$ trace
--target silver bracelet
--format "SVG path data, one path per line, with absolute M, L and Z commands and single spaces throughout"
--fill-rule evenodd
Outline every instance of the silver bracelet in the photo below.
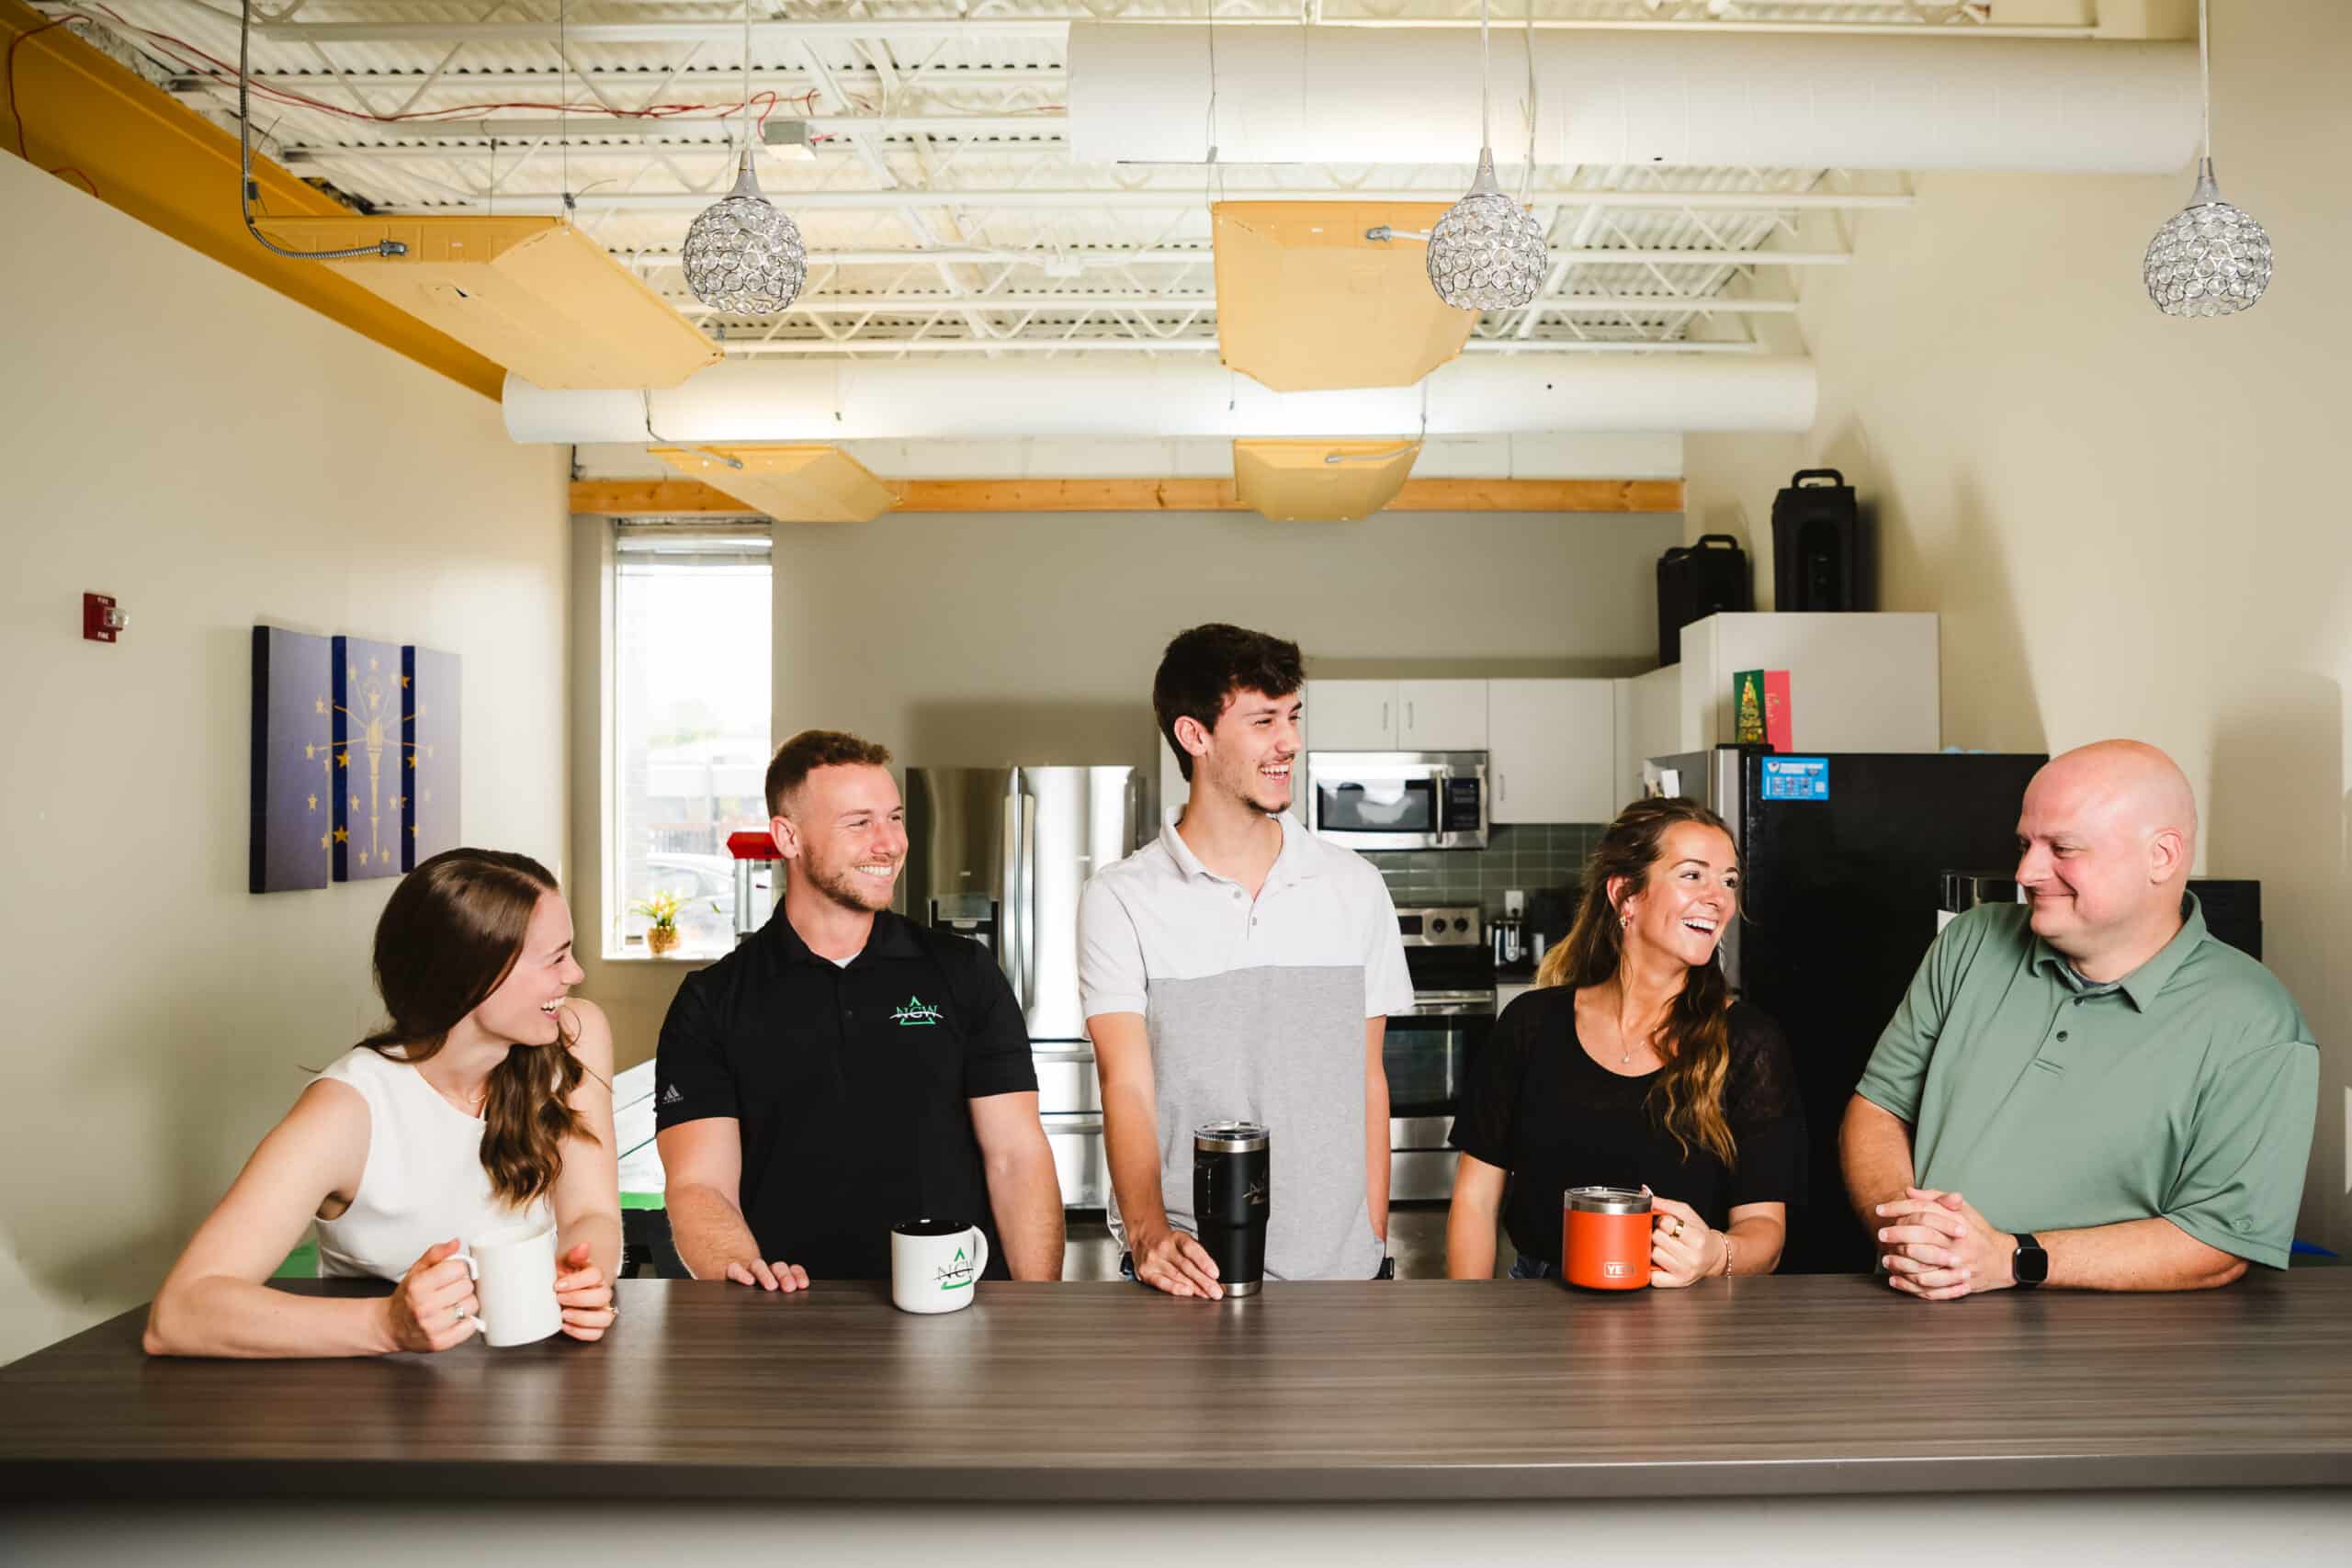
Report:
M 1723 1235 L 1724 1243 L 1724 1259 L 1722 1271 L 1723 1276 L 1727 1279 L 1732 1276 L 1734 1258 L 1734 1237 L 1727 1229 Z

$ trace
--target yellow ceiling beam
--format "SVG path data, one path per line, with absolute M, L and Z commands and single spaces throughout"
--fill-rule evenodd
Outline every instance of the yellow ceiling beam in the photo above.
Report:
M 1146 479 L 887 479 L 878 481 L 898 497 L 897 511 L 918 513 L 1021 513 L 1246 511 L 1232 479 L 1212 478 Z M 1680 479 L 1409 479 L 1385 510 L 1395 512 L 1543 512 L 1603 513 L 1671 513 L 1684 510 L 1684 484 Z M 692 479 L 573 480 L 569 508 L 573 514 L 631 517 L 755 518 L 763 513 L 711 485 Z
M 503 367 L 322 265 L 275 257 L 245 233 L 238 205 L 239 156 L 236 140 L 130 71 L 16 0 L 0 0 L 0 51 L 14 51 L 12 80 L 0 83 L 12 126 L 20 126 L 25 157 L 126 214 L 358 333 L 494 400 L 501 395 Z M 356 218 L 351 210 L 256 153 L 254 164 L 260 213 L 281 218 Z

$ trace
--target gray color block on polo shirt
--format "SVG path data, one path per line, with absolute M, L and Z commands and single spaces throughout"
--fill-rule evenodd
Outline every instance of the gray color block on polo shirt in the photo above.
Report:
M 1266 1257 L 1268 1279 L 1371 1279 L 1384 1252 L 1370 1225 L 1365 1189 L 1364 1043 L 1366 977 L 1362 965 L 1250 967 L 1194 979 L 1156 978 L 1150 984 L 1148 1025 L 1152 1049 L 1165 1208 L 1175 1227 L 1197 1234 L 1193 1204 L 1193 1129 L 1217 1120 L 1253 1121 L 1269 1127 L 1272 1188 Z M 1114 1229 L 1124 1236 L 1113 1200 Z

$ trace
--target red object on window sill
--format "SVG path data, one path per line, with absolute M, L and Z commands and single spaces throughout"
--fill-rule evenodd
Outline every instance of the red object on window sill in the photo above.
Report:
M 728 840 L 728 848 L 734 859 L 746 861 L 774 860 L 781 858 L 770 833 L 742 829 L 731 834 Z

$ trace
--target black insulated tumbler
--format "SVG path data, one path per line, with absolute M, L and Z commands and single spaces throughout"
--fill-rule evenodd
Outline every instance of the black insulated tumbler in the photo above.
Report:
M 1229 1121 L 1206 1123 L 1196 1128 L 1193 1198 L 1199 1241 L 1217 1265 L 1219 1281 L 1228 1295 L 1239 1297 L 1257 1293 L 1263 1280 L 1266 1231 L 1270 1212 L 1270 1163 L 1268 1129 L 1254 1123 Z

